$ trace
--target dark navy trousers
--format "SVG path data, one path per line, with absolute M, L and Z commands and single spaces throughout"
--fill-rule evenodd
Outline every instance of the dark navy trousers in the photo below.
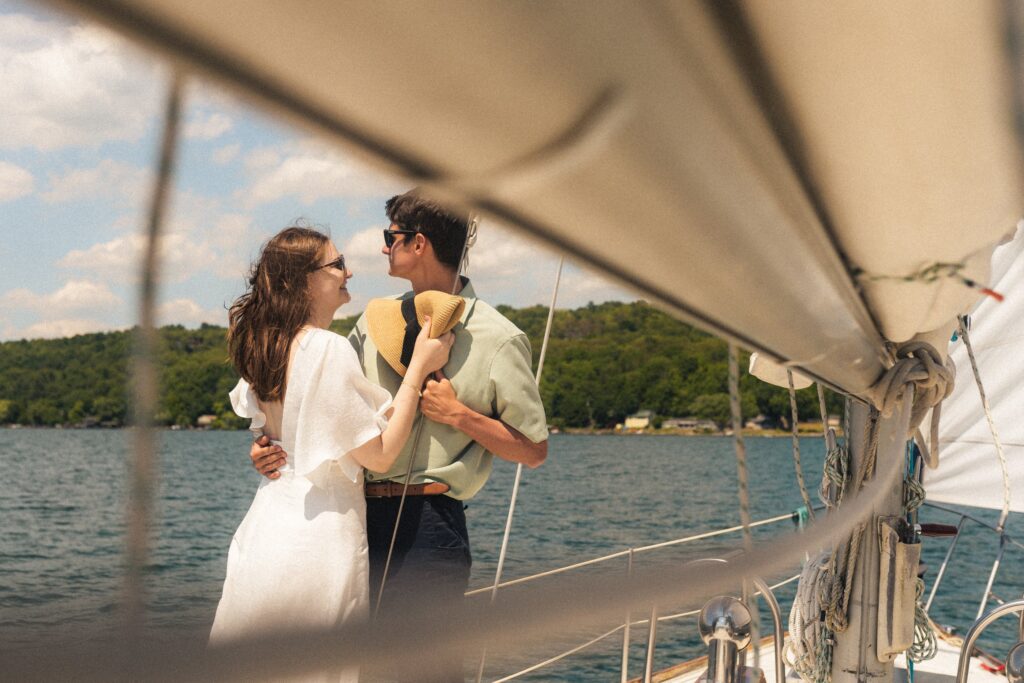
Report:
M 402 615 L 425 610 L 443 623 L 447 611 L 453 606 L 459 605 L 468 586 L 472 561 L 463 502 L 444 495 L 412 496 L 406 497 L 381 605 L 382 617 L 400 619 Z M 368 497 L 366 501 L 370 578 L 371 609 L 376 602 L 400 501 L 399 497 Z M 401 676 L 400 680 L 414 680 L 420 683 L 447 683 L 463 681 L 462 656 L 428 672 L 419 667 L 413 677 Z

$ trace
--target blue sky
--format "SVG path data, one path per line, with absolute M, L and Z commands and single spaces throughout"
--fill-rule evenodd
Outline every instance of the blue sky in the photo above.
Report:
M 138 258 L 167 80 L 166 70 L 153 58 L 102 28 L 23 1 L 0 0 L 0 101 L 3 105 L 0 147 L 0 340 L 62 336 L 129 327 L 134 321 Z M 210 83 L 193 80 L 189 84 L 174 192 L 165 232 L 159 318 L 161 324 L 226 323 L 225 305 L 242 292 L 244 272 L 264 239 L 300 218 L 327 229 L 352 266 L 354 299 L 338 315 L 357 313 L 370 298 L 403 290 L 404 283 L 387 278 L 380 250 L 384 200 L 406 188 L 402 180 L 386 177 L 302 132 L 274 121 Z M 485 300 L 519 306 L 549 302 L 558 255 L 486 221 L 470 258 L 469 274 Z M 602 278 L 568 266 L 559 295 L 559 307 L 634 298 Z

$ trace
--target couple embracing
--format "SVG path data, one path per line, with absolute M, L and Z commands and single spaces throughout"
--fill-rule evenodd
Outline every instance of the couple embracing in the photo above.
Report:
M 211 631 L 211 644 L 291 628 L 331 627 L 351 619 L 365 619 L 382 586 L 381 610 L 396 615 L 415 609 L 444 609 L 459 602 L 468 584 L 471 560 L 463 503 L 484 487 L 495 456 L 535 468 L 547 455 L 546 420 L 532 373 L 530 344 L 526 336 L 492 307 L 477 299 L 469 280 L 459 275 L 470 217 L 454 212 L 414 191 L 388 199 L 384 249 L 390 275 L 410 281 L 413 290 L 395 299 L 372 300 L 347 339 L 327 330 L 338 308 L 351 299 L 346 287 L 352 274 L 328 237 L 307 228 L 288 227 L 265 244 L 243 294 L 230 309 L 229 346 L 232 361 L 242 379 L 231 393 L 233 409 L 262 434 L 249 452 L 255 467 L 264 475 L 250 509 L 231 541 L 223 592 Z M 462 681 L 462 661 L 450 661 L 435 670 L 417 672 L 418 681 Z M 357 670 L 328 673 L 316 680 L 356 681 Z M 406 498 L 400 519 L 397 511 L 404 489 Z M 418 414 L 424 423 L 413 430 Z

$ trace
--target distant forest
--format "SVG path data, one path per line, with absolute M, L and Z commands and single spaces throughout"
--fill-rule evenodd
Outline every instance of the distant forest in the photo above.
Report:
M 712 420 L 722 427 L 729 421 L 726 344 L 643 303 L 612 303 L 556 311 L 542 377 L 541 392 L 550 424 L 559 427 L 611 428 L 639 409 L 653 411 L 656 426 L 663 417 L 693 416 Z M 133 335 L 130 331 L 81 335 L 53 340 L 0 342 L 0 424 L 120 426 L 130 421 L 129 366 Z M 164 425 L 194 426 L 201 415 L 215 415 L 214 428 L 241 428 L 247 424 L 232 414 L 227 394 L 239 379 L 227 359 L 224 327 L 205 325 L 196 330 L 173 325 L 160 329 L 161 400 L 157 420 Z M 742 373 L 741 390 L 744 420 L 762 414 L 770 425 L 788 423 L 788 393 Z M 499 310 L 528 334 L 533 346 L 534 368 L 539 356 L 547 312 L 543 305 L 519 309 L 500 305 Z M 800 418 L 810 420 L 819 415 L 814 387 L 798 392 Z M 356 321 L 356 316 L 335 321 L 331 329 L 346 335 Z M 841 410 L 840 396 L 829 394 L 829 407 L 833 415 Z M 745 370 L 748 357 L 744 353 L 740 361 Z

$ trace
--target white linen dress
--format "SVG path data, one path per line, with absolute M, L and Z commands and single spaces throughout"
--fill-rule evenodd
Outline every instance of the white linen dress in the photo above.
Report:
M 362 469 L 347 453 L 377 436 L 386 426 L 385 412 L 391 405 L 391 394 L 366 379 L 349 340 L 327 330 L 313 329 L 300 339 L 289 366 L 280 437 L 289 460 L 277 480 L 262 479 L 248 512 L 235 533 L 228 552 L 226 577 L 210 636 L 211 645 L 250 635 L 277 633 L 289 628 L 327 627 L 367 616 L 369 598 L 367 541 Z M 259 432 L 266 420 L 248 383 L 242 379 L 230 394 L 235 413 L 253 420 L 250 428 Z M 320 681 L 356 681 L 359 671 L 350 669 L 300 679 Z

